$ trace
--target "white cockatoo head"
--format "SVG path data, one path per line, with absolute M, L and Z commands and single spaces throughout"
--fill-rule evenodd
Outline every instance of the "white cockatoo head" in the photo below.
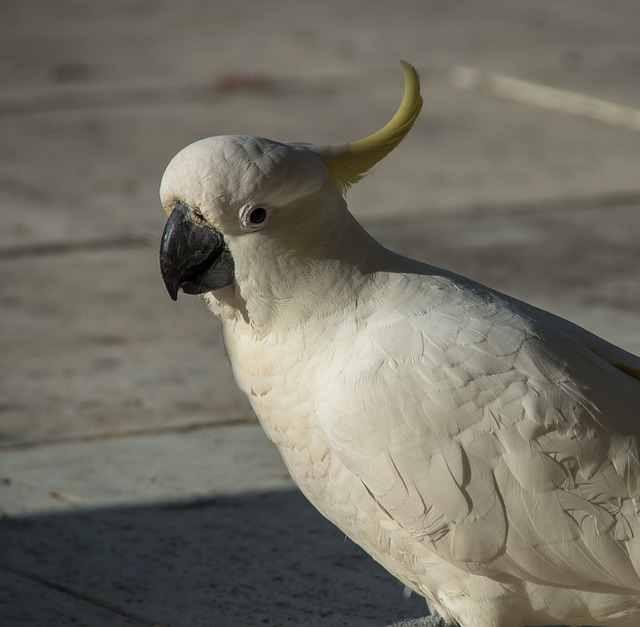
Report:
M 333 259 L 349 254 L 347 236 L 353 237 L 353 219 L 347 210 L 343 197 L 348 188 L 400 143 L 412 126 L 422 106 L 418 74 L 412 66 L 402 62 L 405 86 L 402 102 L 394 117 L 379 131 L 361 140 L 338 145 L 321 146 L 301 143 L 283 143 L 255 136 L 221 136 L 204 139 L 187 146 L 172 159 L 162 179 L 160 194 L 163 206 L 169 217 L 163 234 L 160 255 L 162 275 L 170 295 L 175 300 L 180 289 L 189 294 L 212 294 L 213 299 L 234 296 L 237 302 L 249 303 L 252 297 L 286 299 L 286 292 L 300 276 L 299 267 L 314 275 L 314 259 Z

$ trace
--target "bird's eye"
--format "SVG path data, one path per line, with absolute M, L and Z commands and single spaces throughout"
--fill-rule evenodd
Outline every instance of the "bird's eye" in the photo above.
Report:
M 245 231 L 255 231 L 263 227 L 266 223 L 269 217 L 270 211 L 268 207 L 261 205 L 245 205 L 240 212 L 240 222 Z
M 254 209 L 249 213 L 249 222 L 255 225 L 262 224 L 266 220 L 267 214 L 266 209 L 262 207 L 258 207 Z

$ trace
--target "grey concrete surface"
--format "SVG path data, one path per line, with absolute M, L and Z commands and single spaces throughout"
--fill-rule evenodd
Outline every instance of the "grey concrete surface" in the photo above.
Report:
M 349 194 L 350 207 L 376 237 L 395 250 L 458 271 L 571 319 L 634 352 L 640 352 L 640 244 L 640 136 L 624 129 L 454 88 L 448 76 L 460 64 L 640 108 L 640 5 L 633 0 L 521 0 L 399 1 L 394 3 L 226 0 L 94 2 L 4 0 L 0 25 L 0 320 L 0 625 L 169 625 L 177 627 L 243 625 L 398 625 L 427 613 L 417 596 L 405 600 L 398 584 L 327 522 L 296 492 L 282 464 L 233 383 L 216 322 L 195 297 L 169 301 L 158 274 L 157 249 L 164 218 L 156 193 L 168 159 L 187 143 L 214 134 L 255 133 L 276 139 L 338 143 L 371 133 L 393 113 L 402 88 L 398 60 L 405 57 L 421 70 L 426 107 L 408 140 Z

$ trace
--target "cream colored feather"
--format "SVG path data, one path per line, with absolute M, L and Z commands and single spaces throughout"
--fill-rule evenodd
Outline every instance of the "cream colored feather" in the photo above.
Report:
M 446 621 L 468 627 L 510 627 L 553 624 L 634 627 L 640 624 L 640 450 L 640 359 L 560 318 L 451 273 L 396 255 L 373 240 L 347 211 L 342 193 L 376 162 L 397 145 L 412 126 L 422 104 L 416 71 L 404 64 L 406 88 L 402 106 L 388 126 L 364 140 L 334 147 L 278 143 L 262 138 L 234 136 L 211 138 L 189 146 L 174 158 L 163 178 L 161 194 L 167 213 L 179 202 L 194 210 L 223 235 L 236 267 L 233 283 L 202 296 L 222 321 L 227 349 L 238 385 L 248 396 L 268 436 L 276 443 L 296 483 L 313 504 L 406 585 L 424 596 Z M 268 221 L 248 226 L 242 217 L 253 207 L 265 208 Z

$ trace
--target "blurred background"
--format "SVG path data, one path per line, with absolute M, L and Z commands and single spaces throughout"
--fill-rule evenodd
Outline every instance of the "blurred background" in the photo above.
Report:
M 393 114 L 403 91 L 399 59 L 408 60 L 420 70 L 426 106 L 407 140 L 348 195 L 351 210 L 379 240 L 400 252 L 467 275 L 567 317 L 634 352 L 640 352 L 640 245 L 640 4 L 634 0 L 430 0 L 375 3 L 361 1 L 143 0 L 81 1 L 3 0 L 0 24 L 0 320 L 0 541 L 0 574 L 7 596 L 0 592 L 0 624 L 64 624 L 74 615 L 83 624 L 253 625 L 266 624 L 381 625 L 425 612 L 418 599 L 405 603 L 396 584 L 328 525 L 293 490 L 285 470 L 234 384 L 215 320 L 195 297 L 170 301 L 159 277 L 157 251 L 164 221 L 157 190 L 166 164 L 183 146 L 204 136 L 254 133 L 278 140 L 341 143 L 373 133 Z

